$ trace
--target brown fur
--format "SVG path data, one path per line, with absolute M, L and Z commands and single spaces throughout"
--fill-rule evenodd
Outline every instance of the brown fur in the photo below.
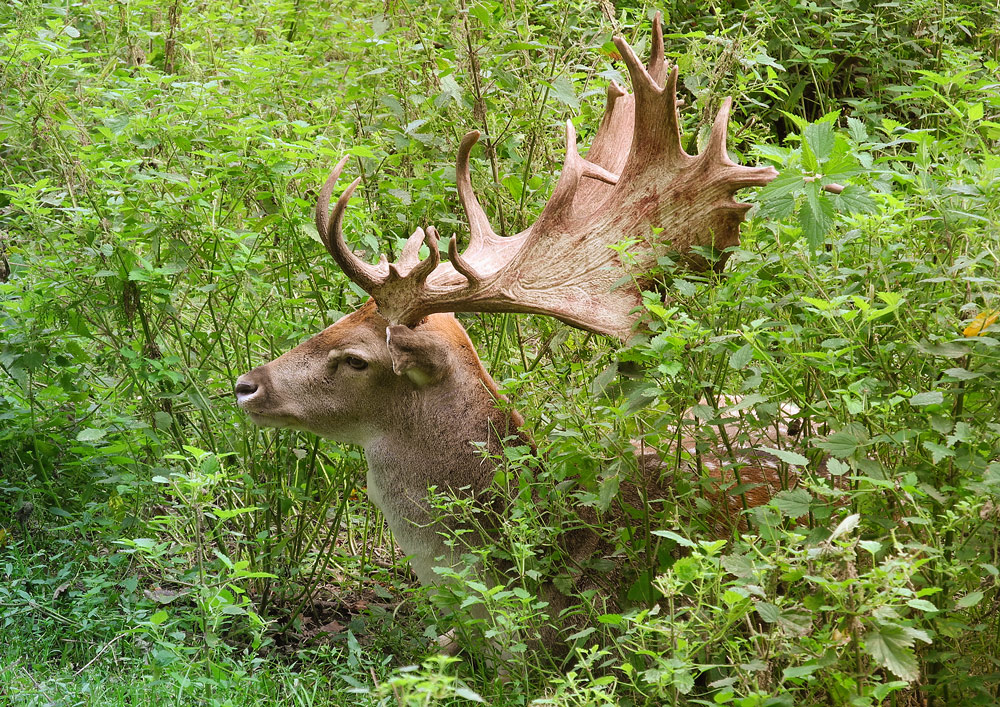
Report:
M 423 585 L 440 583 L 434 566 L 460 563 L 442 536 L 458 529 L 454 520 L 436 526 L 428 494 L 430 488 L 477 499 L 502 512 L 508 503 L 489 492 L 496 469 L 491 459 L 502 455 L 504 444 L 532 444 L 520 428 L 524 421 L 518 413 L 500 408 L 498 388 L 484 368 L 464 328 L 452 314 L 433 314 L 413 328 L 389 326 L 370 302 L 291 351 L 239 378 L 236 385 L 239 404 L 258 425 L 304 429 L 335 441 L 362 445 L 369 467 L 367 478 L 369 496 L 381 511 Z M 560 544 L 571 565 L 579 568 L 614 551 L 610 543 L 586 526 L 610 520 L 597 518 L 592 508 L 582 508 L 580 525 L 563 533 Z M 642 498 L 661 499 L 670 495 L 670 476 L 662 477 L 664 464 L 652 454 L 640 460 L 647 491 L 645 496 L 634 486 L 622 485 L 622 503 L 641 509 Z M 776 490 L 776 471 L 757 460 L 742 470 L 742 481 L 764 483 L 746 495 L 749 504 L 766 503 Z M 731 532 L 743 506 L 742 497 L 727 497 L 716 483 L 712 502 L 720 509 L 713 523 L 719 536 Z M 581 568 L 574 576 L 577 591 L 620 585 L 621 572 L 598 576 Z M 540 590 L 554 619 L 575 601 L 546 583 Z M 559 631 L 553 626 L 543 631 L 540 641 L 550 647 L 559 643 Z M 709 459 L 709 475 L 724 481 L 725 468 Z M 495 531 L 502 532 L 502 518 L 496 520 Z M 358 371 L 358 360 L 368 364 Z

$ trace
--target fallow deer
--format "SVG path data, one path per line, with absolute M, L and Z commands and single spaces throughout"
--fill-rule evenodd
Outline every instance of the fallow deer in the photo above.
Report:
M 751 205 L 733 200 L 736 190 L 767 184 L 778 175 L 772 167 L 737 166 L 726 152 L 730 99 L 723 101 L 703 152 L 689 156 L 681 146 L 676 96 L 677 68 L 667 71 L 659 14 L 653 24 L 651 59 L 645 67 L 622 37 L 613 39 L 631 75 L 632 95 L 612 82 L 602 120 L 585 159 L 578 153 L 572 121 L 566 124 L 566 159 L 552 196 L 535 222 L 519 234 L 503 238 L 493 230 L 470 184 L 470 154 L 480 135 L 470 131 L 459 146 L 456 171 L 457 189 L 470 229 L 468 247 L 460 254 L 457 235 L 447 245 L 449 262 L 441 262 L 436 229 L 417 229 L 407 242 L 397 263 L 369 264 L 350 251 L 342 232 L 343 214 L 360 180 L 353 181 L 337 200 L 330 219 L 328 203 L 348 158 L 341 159 L 320 192 L 315 219 L 320 238 L 344 273 L 372 296 L 367 304 L 294 349 L 238 378 L 235 388 L 238 403 L 257 425 L 305 430 L 337 442 L 362 446 L 368 464 L 367 489 L 423 585 L 440 581 L 433 567 L 455 562 L 441 528 L 432 523 L 428 487 L 478 495 L 489 489 L 504 444 L 526 444 L 520 415 L 506 407 L 454 312 L 525 312 L 553 316 L 575 327 L 626 341 L 639 318 L 643 292 L 660 257 L 669 255 L 695 268 L 707 268 L 697 246 L 723 251 L 738 243 L 739 225 Z M 600 552 L 599 542 L 585 532 L 570 540 L 569 555 Z M 774 473 L 751 460 L 742 480 L 774 482 Z M 419 259 L 421 244 L 428 246 L 429 257 Z

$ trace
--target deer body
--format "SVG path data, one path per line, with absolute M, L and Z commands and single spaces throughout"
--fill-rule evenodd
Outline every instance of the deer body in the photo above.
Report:
M 632 80 L 633 95 L 612 83 L 603 119 L 585 159 L 577 151 L 573 123 L 567 123 L 567 152 L 561 176 L 537 221 L 521 233 L 504 238 L 494 232 L 470 185 L 470 153 L 480 134 L 468 133 L 459 149 L 455 180 L 470 230 L 467 249 L 460 254 L 456 235 L 447 246 L 449 262 L 441 262 L 437 231 L 416 229 L 396 263 L 369 264 L 353 253 L 342 236 L 342 217 L 359 179 L 346 188 L 329 214 L 332 193 L 348 159 L 341 160 L 320 192 L 316 212 L 317 232 L 344 273 L 373 297 L 366 305 L 281 357 L 240 377 L 235 387 L 238 403 L 258 425 L 306 430 L 339 442 L 361 445 L 368 463 L 368 490 L 423 584 L 438 583 L 435 565 L 456 563 L 441 531 L 458 530 L 455 520 L 446 528 L 436 527 L 427 493 L 432 488 L 482 501 L 495 473 L 492 458 L 502 455 L 504 443 L 527 444 L 519 414 L 502 409 L 496 385 L 484 369 L 466 332 L 451 313 L 460 311 L 525 312 L 551 315 L 582 329 L 626 339 L 634 329 L 648 275 L 668 255 L 695 268 L 707 266 L 695 247 L 723 249 L 738 242 L 739 224 L 750 206 L 732 198 L 740 188 L 765 185 L 778 174 L 770 167 L 742 167 L 730 160 L 725 146 L 730 100 L 723 101 L 703 153 L 692 157 L 682 150 L 676 99 L 677 69 L 667 72 L 660 21 L 656 15 L 649 63 L 644 67 L 626 42 L 614 39 Z M 579 566 L 607 549 L 594 532 L 578 528 L 564 533 L 564 550 Z M 569 602 L 550 585 L 540 589 L 554 619 Z M 623 485 L 624 503 L 636 505 L 644 498 L 662 498 L 658 490 L 646 497 Z M 577 588 L 593 587 L 594 578 L 578 573 Z M 744 471 L 743 480 L 754 481 L 768 476 Z M 421 261 L 419 251 L 426 243 L 430 255 Z M 554 631 L 542 641 L 552 644 Z

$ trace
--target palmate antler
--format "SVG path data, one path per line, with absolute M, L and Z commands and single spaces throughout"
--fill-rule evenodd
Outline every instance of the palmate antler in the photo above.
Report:
M 636 320 L 645 275 L 656 268 L 658 257 L 670 254 L 699 269 L 708 265 L 691 250 L 698 245 L 721 250 L 739 243 L 739 226 L 750 206 L 733 200 L 738 188 L 767 185 L 778 173 L 771 167 L 743 167 L 729 160 L 726 147 L 731 99 L 727 98 L 716 116 L 705 150 L 693 157 L 682 149 L 676 98 L 677 68 L 667 73 L 659 13 L 654 20 L 650 63 L 644 68 L 630 46 L 620 36 L 613 39 L 628 68 L 634 92 L 630 95 L 612 81 L 605 112 L 586 159 L 578 154 L 574 126 L 567 121 L 565 163 L 553 193 L 535 224 L 515 236 L 501 237 L 494 232 L 471 186 L 469 155 L 481 134 L 468 132 L 459 148 L 456 171 L 458 193 L 470 225 L 469 247 L 459 255 L 456 235 L 451 238 L 448 249 L 450 262 L 440 262 L 436 229 L 418 230 L 408 239 L 398 263 L 367 264 L 350 251 L 342 235 L 342 215 L 360 179 L 354 181 L 341 196 L 328 219 L 330 196 L 348 158 L 339 163 L 323 187 L 317 204 L 316 223 L 320 236 L 344 273 L 375 298 L 380 314 L 394 324 L 415 325 L 428 314 L 438 312 L 520 312 L 546 314 L 583 329 L 627 339 Z M 627 243 L 626 261 L 612 245 Z M 420 261 L 419 248 L 425 242 L 431 255 Z

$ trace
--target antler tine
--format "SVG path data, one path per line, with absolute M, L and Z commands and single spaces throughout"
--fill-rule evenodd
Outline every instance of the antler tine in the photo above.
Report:
M 665 74 L 665 84 L 644 67 L 629 44 L 622 37 L 614 37 L 614 42 L 627 66 L 633 86 L 636 119 L 632 144 L 633 151 L 641 150 L 642 162 L 666 160 L 668 168 L 679 166 L 689 157 L 682 148 L 679 117 L 677 112 L 676 93 L 678 70 L 675 65 L 667 75 L 663 54 L 662 34 L 658 19 L 654 25 L 654 49 L 659 48 L 660 55 L 651 59 L 650 68 L 654 74 Z M 642 120 L 642 116 L 656 116 L 658 120 Z M 661 38 L 656 41 L 657 34 Z
M 457 156 L 456 165 L 456 185 L 460 201 L 466 213 L 470 229 L 470 249 L 477 247 L 482 242 L 496 235 L 472 187 L 470 169 L 470 156 L 472 148 L 478 141 L 481 135 L 480 131 L 470 131 L 462 139 Z
M 351 157 L 346 154 L 337 164 L 328 177 L 322 188 L 318 198 L 315 210 L 315 221 L 318 233 L 322 241 L 330 250 L 328 229 L 329 207 L 329 203 L 332 192 L 346 164 Z
M 400 258 L 395 264 L 390 264 L 388 281 L 396 281 L 406 279 L 418 284 L 426 280 L 427 276 L 436 268 L 440 261 L 440 254 L 438 248 L 438 234 L 434 226 L 429 226 L 426 232 L 421 228 L 417 228 L 407 241 Z M 419 260 L 419 248 L 426 243 L 430 252 L 428 257 L 423 260 Z
M 662 85 L 666 76 L 666 66 L 662 26 L 662 16 L 660 11 L 657 11 L 652 22 L 652 34 L 649 60 L 647 64 L 646 70 L 649 75 L 657 85 Z
M 582 177 L 589 177 L 613 185 L 618 183 L 619 176 L 580 156 L 576 140 L 576 130 L 571 120 L 567 120 L 565 127 L 565 156 L 562 171 L 551 196 L 538 219 L 533 227 L 543 232 L 550 228 L 553 223 L 574 217 L 574 201 Z
M 457 235 L 453 235 L 449 242 L 449 260 L 456 271 L 465 277 L 470 287 L 475 287 L 481 282 L 482 278 L 480 274 L 463 258 L 459 252 Z
M 402 270 L 410 271 L 416 265 L 419 260 L 419 250 L 426 238 L 424 230 L 418 227 L 407 240 L 400 256 L 396 264 Z
M 378 267 L 372 266 L 358 258 L 347 245 L 343 235 L 342 226 L 343 216 L 350 198 L 361 181 L 360 177 L 353 181 L 342 194 L 334 206 L 332 214 L 332 224 L 328 227 L 326 211 L 334 184 L 347 160 L 346 156 L 329 177 L 321 192 L 316 214 L 317 228 L 323 241 L 331 255 L 347 276 L 367 292 L 371 293 L 385 282 L 385 278 Z
M 765 186 L 777 176 L 777 172 L 772 166 L 758 167 L 750 167 L 738 165 L 729 158 L 727 147 L 728 125 L 732 103 L 732 97 L 726 97 L 723 102 L 713 122 L 708 142 L 698 158 L 703 159 L 710 165 L 717 168 L 722 167 L 726 168 L 728 184 L 734 193 L 736 189 L 754 186 Z M 740 204 L 739 206 L 749 208 L 749 204 Z

